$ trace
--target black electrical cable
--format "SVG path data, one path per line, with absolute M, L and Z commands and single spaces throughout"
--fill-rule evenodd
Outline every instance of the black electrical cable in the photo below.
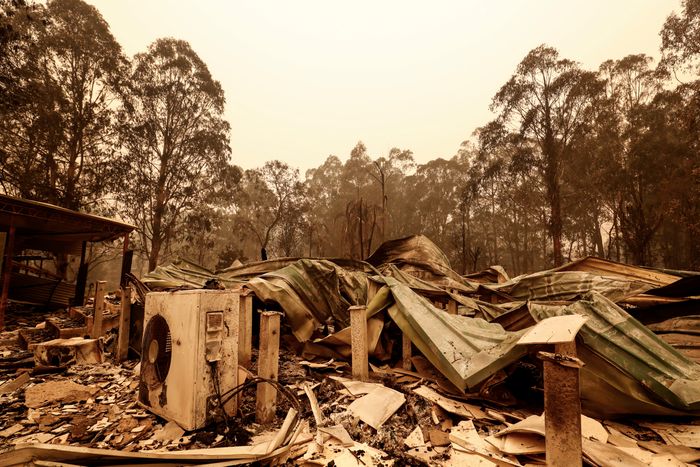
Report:
M 241 384 L 222 394 L 220 387 L 220 383 L 218 375 L 218 362 L 214 361 L 209 363 L 213 382 L 219 405 L 223 415 L 227 428 L 231 429 L 230 420 L 224 408 L 225 404 L 244 390 L 252 386 L 261 383 L 271 384 L 275 389 L 287 399 L 297 412 L 297 414 L 301 414 L 301 403 L 293 392 L 275 380 L 259 377 L 255 377 Z
M 260 383 L 266 383 L 272 385 L 281 394 L 286 398 L 295 409 L 297 413 L 301 413 L 301 404 L 295 394 L 276 380 L 269 379 L 257 376 L 251 379 L 222 394 L 223 404 L 227 402 L 247 388 Z
M 220 409 L 223 415 L 228 434 L 232 432 L 231 420 L 224 408 L 225 404 L 244 390 L 249 387 L 262 383 L 270 384 L 289 401 L 296 411 L 296 414 L 293 421 L 294 425 L 293 431 L 296 430 L 300 421 L 301 411 L 301 403 L 294 393 L 277 381 L 260 377 L 255 377 L 241 384 L 222 394 L 220 384 L 218 372 L 218 362 L 214 361 L 209 363 L 213 383 Z
M 222 413 L 228 431 L 231 431 L 230 419 L 224 408 L 224 404 L 220 388 L 220 384 L 218 376 L 218 364 L 217 360 L 212 362 L 209 362 L 215 391 L 218 399 L 220 409 Z

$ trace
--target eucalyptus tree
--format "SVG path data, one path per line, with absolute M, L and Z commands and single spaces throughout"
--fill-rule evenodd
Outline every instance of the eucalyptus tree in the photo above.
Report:
M 37 157 L 39 150 L 33 150 L 37 145 L 31 141 L 40 140 L 47 132 L 46 119 L 39 118 L 45 105 L 39 97 L 41 88 L 36 85 L 36 55 L 39 50 L 35 45 L 43 27 L 46 16 L 44 6 L 12 0 L 0 0 L 0 168 L 1 172 L 0 185 L 5 193 L 26 198 L 36 198 L 36 187 L 41 185 L 44 181 L 41 158 Z
M 185 41 L 169 38 L 156 40 L 145 52 L 134 57 L 129 84 L 129 89 L 119 114 L 119 139 L 121 147 L 113 177 L 113 188 L 125 217 L 137 226 L 142 246 L 148 256 L 149 271 L 156 267 L 161 253 L 180 232 L 179 223 L 189 213 L 197 209 L 217 193 L 230 192 L 235 186 L 240 172 L 229 163 L 229 125 L 223 117 L 225 99 L 221 84 L 213 79 L 206 65 Z
M 104 192 L 104 177 L 110 165 L 114 147 L 114 113 L 127 63 L 120 46 L 111 33 L 108 25 L 96 8 L 80 0 L 50 0 L 44 10 L 37 10 L 35 19 L 14 15 L 16 30 L 23 40 L 12 42 L 18 47 L 9 47 L 3 59 L 1 68 L 13 67 L 17 73 L 10 92 L 5 88 L 2 93 L 11 96 L 0 123 L 0 150 L 4 159 L 3 170 L 4 180 L 20 195 L 39 199 L 73 209 L 88 209 Z
M 671 14 L 667 19 L 661 32 L 662 42 L 662 59 L 661 66 L 675 73 L 679 71 L 684 79 L 678 87 L 674 90 L 679 100 L 674 112 L 674 129 L 682 131 L 684 146 L 671 168 L 676 178 L 671 206 L 673 218 L 678 220 L 677 225 L 670 228 L 673 233 L 683 232 L 684 240 L 681 248 L 670 248 L 674 250 L 682 250 L 686 253 L 680 263 L 689 268 L 700 268 L 700 242 L 696 241 L 700 234 L 700 160 L 700 133 L 698 123 L 700 112 L 700 0 L 684 0 L 682 12 Z
M 382 156 L 372 161 L 369 167 L 369 173 L 372 178 L 378 185 L 380 189 L 381 218 L 380 243 L 385 241 L 389 233 L 387 229 L 387 220 L 390 216 L 388 212 L 389 196 L 389 192 L 396 188 L 401 177 L 415 166 L 412 151 L 408 150 L 402 150 L 398 148 L 392 148 L 387 157 Z
M 288 256 L 298 249 L 304 218 L 304 187 L 299 177 L 299 171 L 280 161 L 267 161 L 261 168 L 248 170 L 244 174 L 240 187 L 236 207 L 236 219 L 254 240 L 262 255 L 264 249 L 266 257 L 269 248 L 270 254 Z
M 305 183 L 307 192 L 307 197 L 313 208 L 308 210 L 309 221 L 307 233 L 308 256 L 342 256 L 343 228 L 345 206 L 345 201 L 341 196 L 341 184 L 343 168 L 343 164 L 337 156 L 331 155 L 318 167 L 307 171 Z
M 549 212 L 548 221 L 549 233 L 552 239 L 552 259 L 555 266 L 563 262 L 562 250 L 563 218 L 561 190 L 564 163 L 571 157 L 573 140 L 582 132 L 587 131 L 588 115 L 591 94 L 596 92 L 600 84 L 594 73 L 582 70 L 576 62 L 561 58 L 556 49 L 542 45 L 529 52 L 517 67 L 515 73 L 493 98 L 491 108 L 498 113 L 498 120 L 508 127 L 534 143 L 537 149 L 538 166 L 545 189 Z
M 642 54 L 634 54 L 615 60 L 608 60 L 601 65 L 599 74 L 604 83 L 605 94 L 611 114 L 598 124 L 604 126 L 596 143 L 599 149 L 613 150 L 604 161 L 607 171 L 600 179 L 608 185 L 608 189 L 602 188 L 614 213 L 613 219 L 620 225 L 616 230 L 632 260 L 638 264 L 652 264 L 651 245 L 662 221 L 664 209 L 664 202 L 659 190 L 660 181 L 667 177 L 662 168 L 665 150 L 658 146 L 660 140 L 648 135 L 649 125 L 657 126 L 660 108 L 653 104 L 662 91 L 666 76 L 663 70 L 654 68 L 652 58 Z
M 700 73 L 700 0 L 682 0 L 683 9 L 680 14 L 674 12 L 666 20 L 660 34 L 662 39 L 662 52 L 663 56 L 662 65 L 674 71 L 686 72 L 697 78 Z
M 367 152 L 366 146 L 360 140 L 351 151 L 350 156 L 343 166 L 341 185 L 341 195 L 345 201 L 344 214 L 345 221 L 343 254 L 356 259 L 364 259 L 370 255 L 377 227 L 377 212 L 379 208 L 376 195 L 373 191 L 371 171 L 372 160 Z

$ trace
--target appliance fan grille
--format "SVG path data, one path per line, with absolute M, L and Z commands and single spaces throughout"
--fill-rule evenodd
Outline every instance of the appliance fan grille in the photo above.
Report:
M 149 322 L 146 328 L 144 342 L 142 364 L 142 370 L 149 386 L 153 386 L 164 383 L 170 369 L 172 354 L 172 342 L 170 330 L 166 320 L 160 315 L 155 315 Z

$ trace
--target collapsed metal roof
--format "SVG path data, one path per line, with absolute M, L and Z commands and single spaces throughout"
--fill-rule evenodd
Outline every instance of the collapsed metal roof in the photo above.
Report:
M 159 268 L 143 279 L 147 284 L 158 286 L 201 286 L 209 277 L 229 286 L 244 286 L 253 290 L 258 298 L 267 303 L 276 303 L 283 311 L 293 333 L 310 353 L 347 357 L 349 353 L 348 327 L 323 338 L 314 338 L 331 317 L 341 327 L 347 326 L 347 306 L 367 304 L 369 354 L 379 358 L 385 350 L 380 334 L 389 320 L 393 321 L 439 372 L 460 390 L 474 390 L 497 372 L 524 358 L 528 350 L 516 344 L 523 330 L 550 316 L 579 314 L 590 318 L 579 334 L 579 356 L 584 363 L 581 384 L 582 401 L 588 413 L 674 415 L 696 413 L 700 410 L 700 365 L 667 343 L 616 303 L 630 303 L 630 298 L 641 297 L 651 290 L 677 281 L 679 277 L 596 258 L 587 258 L 556 269 L 524 275 L 508 280 L 505 274 L 490 274 L 500 283 L 477 283 L 452 271 L 441 255 L 432 255 L 436 248 L 427 238 L 418 236 L 387 243 L 381 255 L 374 254 L 373 266 L 356 261 L 356 267 L 346 269 L 330 261 L 305 259 L 265 264 L 256 262 L 257 278 L 246 266 L 213 273 L 186 263 Z M 452 314 L 442 309 L 434 300 L 456 301 Z M 495 301 L 486 304 L 484 294 Z M 372 295 L 368 289 L 382 287 Z

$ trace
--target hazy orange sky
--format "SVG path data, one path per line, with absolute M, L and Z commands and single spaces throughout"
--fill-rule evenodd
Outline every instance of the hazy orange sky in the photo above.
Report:
M 363 140 L 372 156 L 386 155 L 392 146 L 412 150 L 419 164 L 438 157 L 448 158 L 455 154 L 461 142 L 493 117 L 488 108 L 491 99 L 528 51 L 542 43 L 556 47 L 562 55 L 594 70 L 604 60 L 634 53 L 644 53 L 658 58 L 662 23 L 672 10 L 680 11 L 680 0 L 494 0 L 441 2 L 385 1 L 281 1 L 87 0 L 99 9 L 128 56 L 143 51 L 157 38 L 168 36 L 186 40 L 207 64 L 214 78 L 221 82 L 227 98 L 226 115 L 232 127 L 231 142 L 233 162 L 245 168 L 258 167 L 268 160 L 279 159 L 303 170 L 320 165 L 331 153 L 345 160 L 358 140 Z

